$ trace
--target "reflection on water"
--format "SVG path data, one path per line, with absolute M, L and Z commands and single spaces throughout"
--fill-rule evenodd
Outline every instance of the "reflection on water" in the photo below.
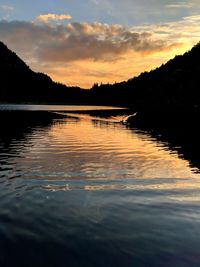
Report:
M 117 110 L 121 109 L 123 110 L 124 108 L 115 107 L 103 106 L 84 106 L 76 105 L 78 106 L 72 105 L 33 105 L 23 104 L 25 105 L 19 104 L 1 104 L 0 107 L 0 111 L 9 111 L 7 110 L 14 111 L 88 111 L 107 110 Z
M 160 139 L 155 135 L 150 135 L 135 129 L 129 129 L 120 123 L 123 115 L 116 115 L 111 118 L 96 117 L 85 114 L 72 114 L 64 113 L 62 118 L 56 113 L 30 112 L 1 112 L 0 155 L 0 245 L 1 252 L 0 266 L 100 266 L 104 267 L 109 266 L 199 266 L 200 228 L 200 175 L 191 169 L 188 161 L 179 157 L 177 151 L 169 149 L 170 145 Z
M 112 118 L 110 119 L 92 118 L 87 115 L 80 115 L 79 120 L 75 117 L 51 121 L 50 118 L 42 118 L 40 113 L 39 117 L 30 117 L 31 112 L 27 117 L 15 125 L 16 129 L 13 129 L 13 122 L 9 126 L 9 133 L 7 128 L 3 127 L 0 135 L 2 139 L 1 146 L 1 157 L 7 158 L 5 176 L 15 178 L 15 176 L 30 179 L 67 179 L 98 179 L 134 178 L 185 177 L 195 177 L 188 165 L 187 161 L 179 159 L 176 153 L 170 153 L 167 147 L 162 144 L 157 142 L 147 135 L 136 131 L 131 131 L 124 126 L 118 123 L 121 120 Z M 13 153 L 18 155 L 13 158 Z M 32 128 L 31 123 L 35 124 Z M 7 144 L 10 143 L 8 149 Z
M 193 172 L 198 173 L 200 173 L 200 159 L 199 155 L 200 147 L 200 129 L 197 123 L 195 123 L 199 120 L 194 121 L 196 122 L 190 122 L 190 124 L 187 123 L 176 126 L 177 125 L 173 125 L 173 127 L 167 125 L 166 127 L 155 127 L 146 129 L 144 129 L 150 133 L 151 138 L 154 138 L 159 142 L 165 145 L 170 152 L 171 153 L 177 153 L 179 157 L 188 161 L 189 165 Z M 193 120 L 195 120 L 194 117 Z

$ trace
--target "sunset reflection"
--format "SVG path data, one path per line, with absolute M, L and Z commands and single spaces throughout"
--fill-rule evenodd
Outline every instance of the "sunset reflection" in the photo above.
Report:
M 116 123 L 111 123 L 99 121 L 95 117 L 95 121 L 92 119 L 80 117 L 80 121 L 76 121 L 66 118 L 65 123 L 59 124 L 55 124 L 51 129 L 49 133 L 47 142 L 51 144 L 56 150 L 54 165 L 56 170 L 59 163 L 64 172 L 69 177 L 79 177 L 79 175 L 83 178 L 104 178 L 108 179 L 123 178 L 133 178 L 140 177 L 144 178 L 177 177 L 181 178 L 198 177 L 198 175 L 192 172 L 187 161 L 179 158 L 176 152 L 171 152 L 164 144 L 156 142 L 148 135 L 129 130 L 123 125 Z M 41 153 L 36 146 L 33 151 L 36 155 Z M 50 145 L 49 150 L 52 149 Z

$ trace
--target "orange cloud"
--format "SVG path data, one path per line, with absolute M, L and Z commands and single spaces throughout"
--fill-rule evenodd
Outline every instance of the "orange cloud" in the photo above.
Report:
M 36 17 L 36 21 L 40 22 L 47 23 L 50 21 L 59 21 L 72 19 L 73 18 L 69 15 L 63 14 L 59 14 L 47 13 L 49 14 L 38 15 L 40 16 Z

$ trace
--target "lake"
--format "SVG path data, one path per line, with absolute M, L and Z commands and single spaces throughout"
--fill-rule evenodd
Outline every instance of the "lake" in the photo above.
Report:
M 1 105 L 0 110 L 1 129 L 0 138 L 0 266 L 22 266 L 117 267 L 146 267 L 199 266 L 200 262 L 200 176 L 197 162 L 183 150 L 184 145 L 173 145 L 171 139 L 163 141 L 159 134 L 155 135 L 150 132 L 135 128 L 129 127 L 120 122 L 129 114 L 127 110 L 102 107 L 33 106 Z

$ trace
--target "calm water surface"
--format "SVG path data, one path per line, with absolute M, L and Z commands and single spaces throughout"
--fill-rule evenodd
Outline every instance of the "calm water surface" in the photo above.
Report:
M 65 118 L 44 117 L 39 113 L 32 111 L 17 114 L 12 111 L 13 115 L 0 112 L 0 116 L 4 116 L 1 122 L 0 147 L 0 266 L 57 266 L 98 267 L 117 266 L 121 267 L 158 266 L 200 266 L 200 176 L 195 169 L 190 168 L 188 161 L 180 158 L 177 153 L 170 150 L 168 145 L 158 141 L 150 135 L 135 129 L 129 129 L 120 122 L 125 115 L 111 116 L 106 118 L 96 117 L 86 114 L 72 114 L 65 113 Z
M 82 111 L 99 110 L 103 110 L 124 109 L 122 108 L 117 107 L 101 106 L 89 106 L 71 105 L 37 105 L 19 104 L 2 104 L 4 105 L 0 105 L 0 111 L 5 110 L 13 110 L 18 111 L 16 110 L 33 111 Z

